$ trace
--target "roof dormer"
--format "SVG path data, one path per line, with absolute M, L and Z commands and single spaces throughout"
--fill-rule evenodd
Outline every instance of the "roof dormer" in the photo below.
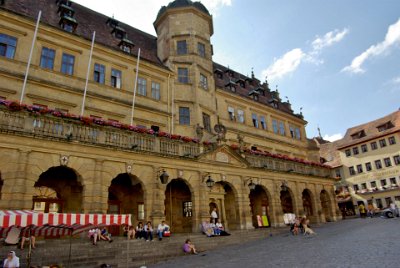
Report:
M 225 83 L 225 88 L 229 89 L 233 92 L 236 92 L 236 83 L 231 80 L 229 80 L 229 81 L 226 85 Z
M 114 28 L 119 25 L 119 21 L 113 18 L 108 18 L 107 22 L 105 23 L 112 28 Z
M 125 29 L 119 26 L 115 26 L 111 33 L 114 34 L 115 37 L 122 40 L 123 39 L 125 38 L 126 34 L 126 33 Z
M 387 122 L 378 126 L 377 127 L 378 131 L 381 132 L 394 127 L 393 123 L 390 121 Z
M 65 15 L 69 17 L 73 17 L 75 12 L 75 10 L 70 6 L 72 5 L 60 4 L 59 3 L 59 7 L 57 12 L 60 16 L 61 17 L 65 16 Z
M 359 131 L 351 135 L 352 139 L 358 139 L 362 138 L 366 136 L 366 134 L 364 130 L 360 130 L 362 131 Z
M 223 71 L 220 69 L 215 69 L 214 72 L 220 80 L 221 79 L 223 78 Z
M 123 51 L 129 54 L 131 53 L 133 48 L 135 45 L 132 41 L 126 38 L 123 38 L 118 45 L 122 51 Z

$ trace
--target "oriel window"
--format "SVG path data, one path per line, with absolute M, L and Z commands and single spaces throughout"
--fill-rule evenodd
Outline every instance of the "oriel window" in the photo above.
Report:
M 188 70 L 187 68 L 178 68 L 178 82 L 181 83 L 189 83 Z
M 187 45 L 186 40 L 180 40 L 182 41 L 177 41 L 177 53 L 178 55 L 182 55 L 187 54 Z
M 198 42 L 198 46 L 197 49 L 198 47 L 198 52 L 199 56 L 204 58 L 206 54 L 205 49 L 205 45 L 202 43 Z

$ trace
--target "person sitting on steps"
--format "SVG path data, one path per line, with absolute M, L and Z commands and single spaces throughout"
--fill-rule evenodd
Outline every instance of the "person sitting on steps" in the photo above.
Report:
M 170 228 L 165 222 L 166 221 L 162 221 L 158 226 L 157 230 L 157 234 L 159 238 L 159 241 L 161 241 L 163 236 L 164 236 L 164 232 L 169 231 L 169 227 Z
M 196 254 L 196 255 L 198 254 L 195 248 L 194 243 L 193 245 L 190 239 L 187 239 L 184 244 L 183 246 L 183 250 L 185 253 Z

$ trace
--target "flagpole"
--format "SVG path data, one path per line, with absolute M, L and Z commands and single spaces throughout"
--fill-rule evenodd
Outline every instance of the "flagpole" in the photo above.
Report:
M 36 39 L 40 21 L 41 15 L 41 9 L 38 14 L 37 20 L 36 24 L 33 38 L 30 52 L 26 70 L 23 85 L 20 100 L 20 104 L 22 104 L 25 92 L 26 85 L 29 72 L 30 65 L 33 53 L 35 41 Z
M 88 66 L 87 70 L 86 79 L 85 85 L 83 99 L 82 101 L 81 114 L 79 115 L 83 116 L 85 107 L 85 102 L 87 91 L 89 76 L 91 64 L 92 57 L 94 44 L 95 36 L 96 32 L 94 31 L 93 33 L 91 47 L 89 58 Z
M 141 51 L 139 47 L 138 53 L 136 69 L 136 76 L 135 80 L 134 91 L 132 104 L 131 117 L 130 124 L 132 127 L 133 123 L 133 120 L 135 104 L 136 93 L 137 85 L 138 75 L 139 71 L 140 53 Z

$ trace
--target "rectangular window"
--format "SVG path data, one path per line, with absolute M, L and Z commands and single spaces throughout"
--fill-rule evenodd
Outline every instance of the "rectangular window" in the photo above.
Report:
M 98 83 L 103 84 L 105 83 L 105 66 L 100 64 L 97 64 L 97 62 L 94 66 L 94 81 Z
M 258 128 L 258 119 L 257 115 L 253 113 L 252 115 L 252 119 L 253 125 L 254 127 Z
M 183 202 L 183 217 L 192 217 L 192 202 L 190 201 L 185 201 L 187 202 Z
M 384 158 L 384 162 L 386 167 L 388 167 L 392 166 L 390 158 L 388 157 L 389 158 Z
M 358 155 L 359 153 L 358 147 L 354 147 L 353 149 L 352 147 L 353 153 L 354 155 Z
M 205 44 L 198 42 L 198 46 L 197 47 L 199 56 L 205 58 L 206 53 L 205 50 Z
M 357 171 L 358 173 L 362 173 L 363 171 L 362 165 L 360 164 L 361 165 L 357 165 Z
M 145 219 L 144 210 L 144 204 L 142 203 L 138 203 L 138 220 L 143 220 Z
M 147 80 L 143 78 L 139 77 L 138 80 L 138 89 L 137 93 L 140 95 L 145 96 L 147 95 Z
M 364 190 L 368 189 L 367 188 L 367 187 L 366 183 L 362 183 L 361 185 L 361 189 Z
M 352 156 L 351 155 L 351 150 L 350 149 L 346 149 L 345 152 L 346 157 Z
M 229 118 L 231 121 L 235 121 L 235 112 L 233 107 L 228 107 L 228 112 Z
M 42 48 L 41 56 L 40 67 L 43 68 L 50 69 L 52 70 L 54 66 L 55 51 L 56 50 L 45 47 Z
M 377 147 L 377 143 L 376 142 L 372 142 L 370 143 L 371 147 L 371 150 L 375 150 L 379 147 Z
M 16 46 L 17 40 L 16 38 L 5 34 L 0 34 L 0 56 L 7 57 L 5 58 L 13 59 L 15 55 Z
M 242 110 L 238 110 L 237 113 L 238 118 L 238 122 L 243 123 L 245 122 L 244 111 Z
M 381 160 L 376 160 L 375 163 L 376 169 L 381 169 L 382 167 L 382 165 Z
M 278 134 L 278 124 L 277 120 L 273 119 L 272 122 L 273 132 L 276 134 Z
M 354 167 L 349 167 L 349 171 L 350 175 L 355 175 L 355 171 Z
M 300 129 L 296 127 L 295 130 L 295 135 L 296 139 L 300 140 L 301 138 L 301 134 Z
M 355 192 L 359 191 L 359 187 L 356 183 L 354 186 L 353 184 L 353 188 Z
M 380 140 L 379 139 L 379 143 L 381 148 L 386 147 L 386 140 L 384 139 Z
M 285 129 L 284 122 L 280 122 L 279 125 L 279 131 L 280 135 L 284 136 L 285 134 Z
M 200 75 L 200 87 L 202 87 L 202 88 L 207 90 L 208 88 L 208 84 L 207 77 L 205 75 L 201 74 Z
M 152 87 L 151 92 L 152 98 L 156 100 L 160 100 L 160 83 L 154 82 L 152 82 Z
M 396 144 L 396 141 L 394 136 L 392 136 L 388 138 L 389 144 L 392 145 Z
M 121 80 L 122 74 L 120 70 L 112 69 L 111 74 L 111 86 L 119 89 L 121 88 Z
M 371 188 L 376 188 L 376 181 L 372 181 L 370 182 Z
M 396 155 L 394 156 L 393 157 L 393 158 L 395 165 L 399 165 L 400 163 L 400 155 Z
M 187 45 L 186 40 L 180 40 L 182 41 L 177 41 L 177 53 L 178 55 L 182 55 L 187 54 Z
M 378 198 L 376 199 L 375 199 L 377 207 L 381 209 L 382 208 L 383 208 L 382 200 Z
M 190 125 L 190 111 L 188 107 L 179 107 L 179 124 L 182 125 Z
M 211 127 L 210 116 L 208 114 L 204 113 L 202 114 L 203 118 L 203 125 L 204 129 L 208 131 L 209 132 L 211 132 Z
M 74 70 L 74 66 L 75 56 L 69 54 L 63 53 L 62 57 L 61 72 L 68 75 L 73 75 Z
M 365 164 L 366 170 L 367 171 L 371 171 L 372 170 L 372 166 L 370 162 L 368 162 Z
M 388 184 L 387 183 L 386 179 L 381 179 L 380 182 L 381 186 L 384 187 Z
M 394 177 L 390 178 L 391 187 L 392 186 L 396 186 L 397 184 L 396 179 L 397 178 Z
M 178 82 L 181 83 L 185 83 L 185 84 L 189 83 L 189 78 L 188 69 L 186 68 L 178 68 Z
M 387 207 L 391 205 L 390 204 L 392 203 L 392 201 L 391 197 L 387 197 L 386 196 L 385 201 Z
M 291 126 L 289 126 L 290 135 L 293 139 L 295 136 L 294 128 Z
M 266 124 L 265 117 L 264 116 L 260 116 L 260 122 L 262 129 L 266 130 L 267 129 Z
M 361 145 L 361 151 L 364 153 L 368 152 L 368 149 L 366 144 L 362 144 L 364 145 Z

